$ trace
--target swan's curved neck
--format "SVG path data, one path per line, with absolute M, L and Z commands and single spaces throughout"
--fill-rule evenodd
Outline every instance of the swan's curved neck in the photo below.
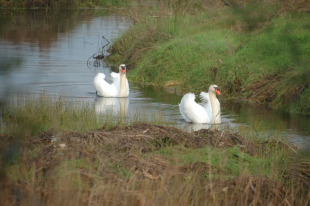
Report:
M 221 115 L 219 105 L 217 103 L 217 99 L 215 93 L 211 92 L 209 92 L 211 105 L 212 109 L 212 123 L 216 124 L 220 124 L 221 122 Z
M 126 97 L 126 74 L 120 74 L 120 86 L 119 97 Z

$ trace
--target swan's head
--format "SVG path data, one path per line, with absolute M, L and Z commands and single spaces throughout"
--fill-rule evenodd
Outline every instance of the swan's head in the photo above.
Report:
M 220 95 L 221 93 L 218 86 L 216 85 L 211 85 L 209 88 L 209 92 L 212 92 L 217 94 Z
M 126 65 L 125 64 L 121 64 L 119 67 L 119 72 L 123 74 L 126 74 Z

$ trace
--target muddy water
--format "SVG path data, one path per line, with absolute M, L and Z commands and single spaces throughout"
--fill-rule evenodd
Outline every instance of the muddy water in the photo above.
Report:
M 144 88 L 130 83 L 130 98 L 97 98 L 92 82 L 96 72 L 103 72 L 109 74 L 112 68 L 102 62 L 98 65 L 91 57 L 100 53 L 102 48 L 107 42 L 101 37 L 103 36 L 111 42 L 130 26 L 131 22 L 125 17 L 102 10 L 98 11 L 89 10 L 79 11 L 65 11 L 57 12 L 34 10 L 32 11 L 21 11 L 20 14 L 0 17 L 0 96 L 2 101 L 10 97 L 22 94 L 32 94 L 43 93 L 50 95 L 69 98 L 76 102 L 88 102 L 100 116 L 107 113 L 116 115 L 120 113 L 126 116 L 132 117 L 139 114 L 151 119 L 155 117 L 171 122 L 175 126 L 189 131 L 193 131 L 210 127 L 210 125 L 202 124 L 187 124 L 181 118 L 177 106 L 180 101 L 181 97 L 167 92 L 146 87 Z M 246 127 L 253 128 L 258 131 L 263 130 L 267 134 L 271 135 L 275 132 L 288 136 L 302 149 L 310 149 L 310 119 L 305 117 L 293 116 L 286 115 L 261 108 L 256 108 L 222 102 L 223 125 L 236 128 Z M 102 53 L 107 54 L 105 48 Z M 96 16 L 96 12 L 101 14 Z

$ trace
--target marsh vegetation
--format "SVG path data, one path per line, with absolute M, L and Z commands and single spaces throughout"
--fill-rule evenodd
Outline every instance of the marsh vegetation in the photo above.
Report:
M 138 118 L 130 121 L 122 118 L 117 119 L 107 116 L 99 118 L 87 105 L 74 107 L 68 101 L 53 102 L 41 96 L 39 100 L 18 101 L 18 103 L 1 109 L 1 177 L 1 205 L 19 204 L 24 205 L 95 205 L 177 205 L 181 204 L 206 205 L 247 205 L 251 204 L 264 205 L 306 205 L 309 200 L 310 161 L 307 155 L 299 153 L 294 146 L 285 142 L 279 138 L 266 139 L 256 138 L 249 133 L 246 138 L 228 130 L 201 130 L 192 134 L 169 126 L 165 122 L 155 119 L 147 122 Z
M 27 95 L 15 96 L 12 100 L 0 98 L 0 205 L 272 205 L 308 205 L 310 198 L 310 160 L 308 151 L 300 151 L 281 134 L 264 136 L 255 127 L 236 132 L 230 128 L 210 130 L 205 129 L 190 133 L 176 128 L 158 114 L 147 118 L 139 113 L 130 117 L 105 114 L 98 115 L 92 105 L 60 97 L 41 94 L 35 96 Z M 305 13 L 309 8 L 306 1 L 300 0 L 292 4 L 288 1 L 224 1 L 176 0 L 170 1 L 160 0 L 145 5 L 142 9 L 134 5 L 128 11 L 135 24 L 114 43 L 110 50 L 109 62 L 126 62 L 130 70 L 128 75 L 131 81 L 162 88 L 171 88 L 179 93 L 204 90 L 212 82 L 220 85 L 225 95 L 233 99 L 237 96 L 243 100 L 294 113 L 309 115 L 309 59 L 309 14 Z M 44 39 L 36 38 L 38 26 L 29 32 L 26 28 L 24 34 L 32 41 L 44 43 Z M 59 24 L 55 14 L 58 29 L 71 28 L 66 20 Z M 12 67 L 17 67 L 22 61 L 17 61 L 1 72 L 9 74 Z M 47 22 L 44 32 L 50 34 Z M 55 33 L 49 40 L 62 35 Z

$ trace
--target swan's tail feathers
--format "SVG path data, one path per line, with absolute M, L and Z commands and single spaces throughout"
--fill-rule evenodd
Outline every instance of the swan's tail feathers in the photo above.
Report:
M 201 92 L 199 96 L 202 102 L 203 105 L 204 103 L 204 105 L 209 103 L 210 102 L 210 98 L 208 93 L 204 92 Z

